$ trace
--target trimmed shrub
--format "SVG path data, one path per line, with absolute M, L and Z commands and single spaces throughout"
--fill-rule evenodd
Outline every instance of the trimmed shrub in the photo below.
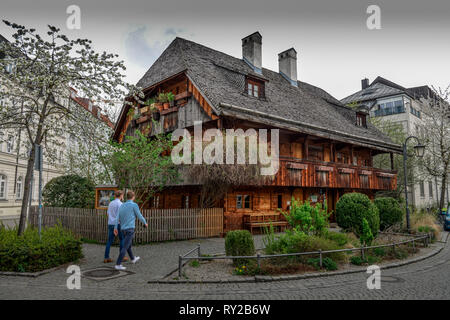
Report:
M 328 226 L 328 219 L 329 215 L 327 211 L 326 205 L 323 209 L 321 203 L 318 203 L 312 206 L 309 201 L 301 202 L 294 199 L 296 198 L 292 198 L 291 203 L 291 207 L 289 212 L 282 212 L 286 219 L 289 224 L 294 228 L 305 233 L 317 235 L 323 234 Z
M 352 256 L 350 259 L 351 264 L 353 264 L 359 266 L 365 263 L 367 261 L 363 260 L 360 256 Z
M 67 263 L 76 261 L 82 258 L 82 242 L 74 236 L 72 232 L 62 228 L 59 224 L 56 226 L 42 229 L 42 240 L 39 239 L 38 229 L 34 228 L 27 228 L 21 237 L 17 235 L 17 229 L 0 229 L 0 271 L 26 272 L 36 272 L 51 268 Z
M 396 224 L 401 224 L 403 220 L 404 213 L 400 207 L 399 203 L 396 199 L 389 197 L 384 197 L 380 198 L 375 198 L 374 203 L 378 208 L 380 219 L 380 230 L 384 230 L 389 227 Z
M 66 176 L 61 176 L 51 179 L 45 186 L 43 190 L 43 201 L 45 206 L 56 207 L 83 208 L 94 208 L 95 204 L 95 187 L 93 182 L 86 178 L 76 175 L 64 175 Z
M 236 231 L 231 231 L 227 233 L 225 240 L 225 250 L 227 256 L 251 256 L 255 254 L 255 250 L 253 238 L 251 234 L 248 230 L 234 230 Z M 233 259 L 233 263 L 235 266 L 239 266 L 248 262 L 248 259 Z
M 359 193 L 347 193 L 340 198 L 336 205 L 336 220 L 339 226 L 345 230 L 354 232 L 357 236 L 361 236 L 362 232 L 362 219 L 365 218 L 369 225 L 373 236 L 376 237 L 379 230 L 379 214 L 378 209 L 370 200 L 366 195 Z

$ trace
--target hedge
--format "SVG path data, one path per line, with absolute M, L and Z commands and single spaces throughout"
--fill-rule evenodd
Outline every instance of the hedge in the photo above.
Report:
M 55 267 L 67 263 L 76 261 L 82 258 L 82 242 L 74 236 L 72 232 L 62 228 L 59 224 L 56 226 L 42 229 L 42 240 L 39 239 L 38 229 L 34 228 L 27 228 L 21 236 L 17 236 L 17 229 L 10 229 L 0 228 L 0 271 L 23 272 L 36 272 Z
M 255 254 L 255 250 L 253 238 L 251 234 L 248 230 L 234 230 L 236 231 L 231 231 L 227 233 L 225 240 L 225 250 L 227 256 L 251 256 Z M 233 259 L 233 263 L 235 266 L 239 266 L 248 262 L 247 259 Z

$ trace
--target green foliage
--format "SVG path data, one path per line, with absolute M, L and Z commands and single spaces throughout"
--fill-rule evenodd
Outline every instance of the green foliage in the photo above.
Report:
M 196 268 L 200 266 L 200 264 L 198 260 L 191 260 L 190 262 L 190 266 Z
M 362 221 L 362 233 L 360 237 L 360 241 L 362 245 L 366 246 L 370 246 L 374 238 L 370 227 L 368 222 L 366 218 L 363 218 Z
M 329 250 L 341 249 L 342 248 L 333 241 L 322 237 L 305 234 L 306 233 L 293 229 L 295 230 L 288 230 L 279 236 L 268 246 L 266 246 L 265 251 L 268 254 L 282 254 L 289 253 L 310 252 L 317 251 L 320 249 L 324 251 Z M 345 254 L 342 252 L 326 254 L 335 261 L 341 261 L 345 260 Z
M 56 207 L 85 208 L 94 208 L 95 202 L 95 186 L 89 179 L 81 177 L 77 175 L 64 175 L 66 176 L 61 176 L 51 179 L 45 186 L 43 190 L 43 201 L 45 206 Z
M 169 183 L 176 183 L 178 179 L 178 172 L 177 168 L 173 163 L 170 155 L 173 145 L 169 135 L 159 135 L 149 138 L 145 136 L 137 129 L 135 137 L 127 136 L 124 142 L 120 143 L 112 142 L 114 150 L 110 160 L 116 180 L 120 189 L 127 188 L 133 190 L 136 195 L 136 201 L 140 206 L 144 206 L 155 193 L 160 191 Z
M 359 266 L 367 262 L 365 261 L 367 260 L 363 260 L 360 256 L 352 256 L 350 259 L 351 264 L 353 264 Z
M 348 242 L 349 244 L 349 239 L 346 233 L 336 232 L 329 231 L 325 233 L 325 238 L 335 242 L 338 246 L 345 246 Z
M 327 208 L 322 208 L 322 205 L 319 203 L 315 205 L 311 205 L 309 201 L 304 202 L 300 202 L 292 198 L 290 212 L 282 212 L 289 224 L 294 228 L 299 231 L 309 234 L 319 235 L 323 234 L 328 226 L 328 219 L 329 215 L 327 212 Z
M 380 219 L 380 229 L 383 230 L 395 224 L 401 223 L 403 220 L 404 213 L 400 206 L 399 202 L 395 199 L 390 197 L 384 197 L 380 198 L 376 198 L 373 203 L 376 205 L 379 211 Z
M 255 254 L 255 250 L 253 238 L 251 234 L 248 230 L 235 230 L 227 233 L 225 240 L 225 250 L 227 256 L 251 256 Z M 247 263 L 249 259 L 233 259 L 234 266 L 240 266 Z
M 174 101 L 175 97 L 175 96 L 172 92 L 168 92 L 167 94 L 167 98 L 168 102 Z
M 0 271 L 30 272 L 36 272 L 55 267 L 69 262 L 73 262 L 82 258 L 82 242 L 74 236 L 72 232 L 62 228 L 59 224 L 56 226 L 42 229 L 42 240 L 39 239 L 38 229 L 34 228 L 27 228 L 22 235 L 18 237 L 16 229 L 10 229 L 0 228 Z
M 379 257 L 384 257 L 386 254 L 386 252 L 384 248 L 374 248 L 373 251 L 374 254 Z
M 379 214 L 378 209 L 370 200 L 366 195 L 359 193 L 347 193 L 340 198 L 336 205 L 336 220 L 339 226 L 345 230 L 354 232 L 357 236 L 361 236 L 362 232 L 362 219 L 365 218 L 369 225 L 373 236 L 376 237 L 379 230 Z
M 324 257 L 322 261 L 322 267 L 327 270 L 329 271 L 333 271 L 338 269 L 338 267 L 335 261 L 328 257 Z M 307 264 L 311 265 L 312 266 L 318 270 L 320 269 L 320 258 L 311 258 L 307 260 Z
M 167 94 L 162 92 L 160 93 L 159 94 L 157 98 L 157 101 L 160 103 L 164 103 L 168 102 Z
M 145 103 L 146 106 L 149 106 L 156 102 L 156 99 L 154 98 L 149 98 Z

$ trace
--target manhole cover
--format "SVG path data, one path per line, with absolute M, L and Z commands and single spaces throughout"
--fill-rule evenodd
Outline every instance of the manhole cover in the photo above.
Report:
M 84 277 L 92 280 L 99 281 L 108 280 L 124 276 L 131 274 L 133 274 L 133 272 L 129 271 L 117 270 L 113 268 L 101 267 L 84 271 L 82 274 Z
M 381 279 L 382 282 L 386 282 L 395 283 L 404 282 L 405 280 L 401 278 L 392 276 L 382 276 Z

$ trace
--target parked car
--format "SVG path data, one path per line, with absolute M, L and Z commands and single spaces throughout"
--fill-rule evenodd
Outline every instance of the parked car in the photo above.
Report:
M 446 231 L 450 231 L 450 212 L 447 212 L 445 216 L 444 223 L 444 230 Z

